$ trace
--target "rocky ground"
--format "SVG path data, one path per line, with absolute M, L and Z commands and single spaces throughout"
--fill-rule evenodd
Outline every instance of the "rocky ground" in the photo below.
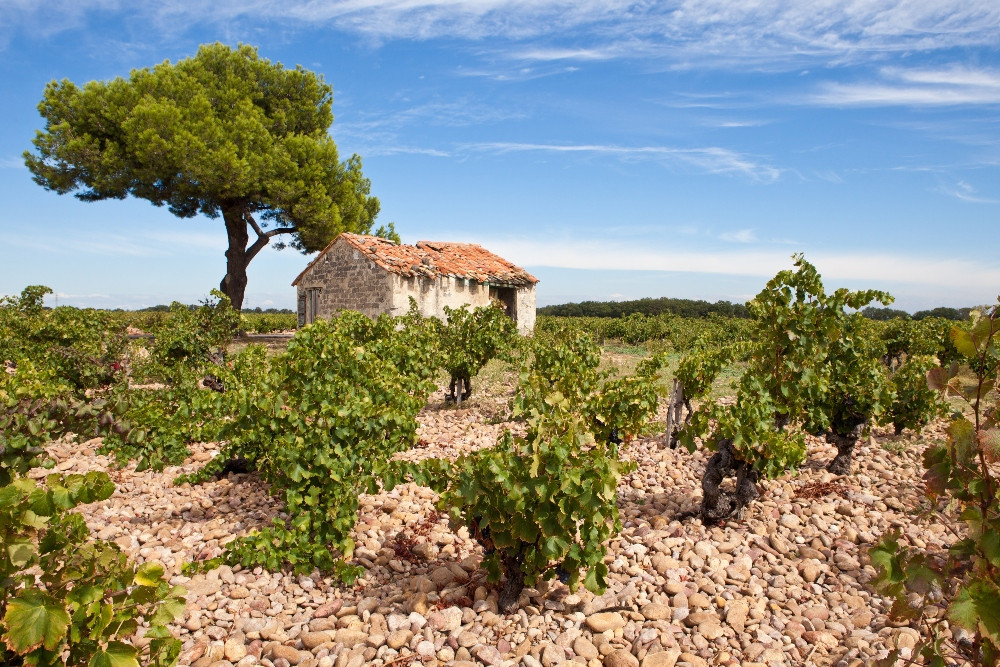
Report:
M 822 469 L 836 451 L 818 439 L 812 442 L 807 463 L 799 472 L 761 484 L 764 496 L 750 507 L 743 520 L 709 528 L 683 514 L 697 510 L 706 454 L 664 449 L 656 438 L 634 441 L 624 451 L 639 467 L 619 485 L 623 531 L 609 544 L 610 589 L 600 597 L 553 582 L 525 591 L 518 614 L 498 615 L 495 594 L 478 567 L 482 550 L 463 528 L 454 532 L 434 509 L 435 494 L 412 484 L 362 499 L 354 556 L 368 571 L 350 588 L 317 573 L 307 576 L 225 567 L 189 578 L 180 572 L 184 561 L 218 555 L 227 541 L 269 521 L 281 508 L 254 475 L 235 475 L 199 486 L 173 486 L 175 476 L 193 471 L 217 452 L 212 446 L 196 446 L 186 464 L 159 473 L 112 470 L 118 489 L 109 500 L 82 508 L 89 525 L 100 537 L 113 540 L 139 561 L 158 560 L 189 593 L 187 613 L 173 629 L 183 642 L 183 666 L 356 667 L 363 665 L 519 665 L 525 667 L 565 665 L 658 667 L 718 665 L 861 665 L 885 654 L 889 647 L 913 647 L 918 632 L 888 623 L 886 602 L 867 587 L 874 574 L 865 552 L 885 532 L 899 528 L 912 545 L 938 547 L 948 543 L 942 527 L 919 522 L 913 510 L 921 503 L 920 456 L 925 440 L 944 437 L 938 424 L 919 437 L 877 434 L 858 448 L 853 475 L 837 478 Z M 445 405 L 439 391 L 419 417 L 421 442 L 408 456 L 448 456 L 496 442 L 506 397 L 497 394 L 472 399 L 460 410 Z M 53 443 L 50 450 L 62 472 L 110 468 L 109 458 L 95 454 L 99 441 Z

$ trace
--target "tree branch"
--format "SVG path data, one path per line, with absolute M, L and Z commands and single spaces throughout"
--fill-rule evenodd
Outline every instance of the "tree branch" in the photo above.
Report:
M 266 236 L 259 225 L 254 218 L 252 214 L 247 211 L 244 211 L 243 216 L 244 220 L 251 226 L 259 237 Z
M 267 245 L 272 237 L 281 234 L 292 233 L 298 230 L 294 227 L 278 228 L 264 232 L 258 226 L 255 221 L 252 225 L 258 233 L 258 237 L 256 241 L 248 247 L 245 254 L 246 262 L 249 263 L 255 256 L 262 249 Z M 252 217 L 248 216 L 252 221 Z

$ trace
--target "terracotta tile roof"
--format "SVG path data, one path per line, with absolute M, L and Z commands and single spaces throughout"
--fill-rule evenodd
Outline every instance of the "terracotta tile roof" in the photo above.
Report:
M 418 276 L 430 277 L 447 276 L 474 280 L 480 283 L 515 286 L 533 285 L 539 281 L 523 269 L 475 244 L 463 243 L 420 241 L 415 245 L 396 244 L 391 241 L 373 236 L 342 233 L 331 242 L 299 275 L 291 285 L 296 285 L 313 265 L 336 243 L 343 240 L 365 254 L 378 265 L 389 271 L 405 277 Z

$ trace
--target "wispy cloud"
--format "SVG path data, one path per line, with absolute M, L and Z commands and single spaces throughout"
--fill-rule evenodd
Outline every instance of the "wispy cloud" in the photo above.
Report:
M 953 185 L 946 185 L 941 187 L 940 191 L 945 194 L 966 202 L 981 204 L 999 204 L 1000 200 L 981 196 L 977 193 L 977 189 L 970 184 L 964 181 L 959 181 Z
M 613 59 L 617 55 L 614 51 L 606 49 L 566 48 L 549 47 L 551 48 L 534 48 L 509 54 L 514 60 L 551 61 L 573 60 L 580 61 L 596 61 Z
M 75 235 L 67 235 L 43 239 L 29 235 L 12 235 L 4 237 L 5 242 L 12 246 L 46 253 L 62 255 L 74 253 L 103 256 L 148 256 L 160 254 L 154 247 L 135 240 L 115 235 L 105 235 L 98 237 Z
M 770 121 L 761 119 L 763 120 L 732 120 L 710 121 L 706 121 L 703 123 L 707 126 L 722 128 L 736 128 L 757 127 L 764 126 L 770 123 Z
M 446 102 L 434 101 L 418 104 L 392 106 L 382 111 L 374 112 L 367 110 L 359 111 L 351 121 L 334 123 L 334 133 L 339 145 L 348 144 L 365 155 L 417 154 L 439 157 L 447 157 L 452 153 L 447 149 L 439 147 L 415 146 L 410 143 L 414 126 L 425 127 L 430 126 L 456 128 L 475 126 L 486 126 L 496 123 L 523 118 L 524 113 L 514 110 L 502 110 L 471 99 L 462 98 Z
M 806 98 L 807 103 L 828 106 L 924 106 L 989 105 L 1000 104 L 1000 69 L 972 69 L 962 66 L 954 66 L 946 69 L 926 69 L 906 70 L 895 68 L 886 68 L 881 71 L 881 80 L 873 82 L 851 83 L 827 82 L 818 91 Z
M 719 234 L 718 238 L 727 242 L 747 244 L 758 241 L 756 235 L 753 229 L 744 229 L 733 232 L 727 232 Z
M 494 53 L 519 61 L 584 61 L 611 58 L 656 58 L 684 67 L 715 63 L 784 63 L 791 68 L 811 59 L 846 62 L 887 54 L 1000 44 L 1000 4 L 992 0 L 910 0 L 893 2 L 874 0 L 758 0 L 750 3 L 727 0 L 681 0 L 665 3 L 618 0 L 268 0 L 168 0 L 156 3 L 126 3 L 121 0 L 9 0 L 0 19 L 0 32 L 7 35 L 16 30 L 49 36 L 85 25 L 87 14 L 115 10 L 174 35 L 179 27 L 208 22 L 225 31 L 241 24 L 267 19 L 285 29 L 303 26 L 323 26 L 364 36 L 376 43 L 399 39 L 422 40 L 445 38 L 482 41 L 487 39 L 521 43 L 522 49 L 498 48 Z
M 372 144 L 364 151 L 365 155 L 372 156 L 378 156 L 401 155 L 405 154 L 414 155 L 421 155 L 433 157 L 449 157 L 451 154 L 447 151 L 434 148 L 428 148 L 409 146 L 404 146 L 393 143 L 391 144 L 384 143 L 382 144 Z
M 640 146 L 636 147 L 594 144 L 548 144 L 501 142 L 486 143 L 467 144 L 462 147 L 471 151 L 501 153 L 526 152 L 576 153 L 613 156 L 625 160 L 657 160 L 674 166 L 681 165 L 692 167 L 702 172 L 723 175 L 738 175 L 762 182 L 774 182 L 782 175 L 779 169 L 759 162 L 749 156 L 720 147 L 682 148 L 663 146 Z
M 0 168 L 7 169 L 26 169 L 23 158 L 19 157 L 6 157 L 0 158 Z

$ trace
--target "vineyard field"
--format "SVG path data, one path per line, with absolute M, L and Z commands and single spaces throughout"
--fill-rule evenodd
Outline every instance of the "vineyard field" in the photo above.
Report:
M 347 664 L 418 664 L 426 658 L 452 664 L 517 664 L 519 656 L 581 658 L 598 665 L 623 651 L 654 665 L 677 658 L 695 666 L 723 658 L 722 664 L 864 664 L 890 647 L 912 645 L 915 632 L 887 622 L 887 601 L 868 589 L 874 573 L 863 552 L 888 528 L 902 526 L 913 541 L 942 545 L 947 535 L 915 520 L 909 508 L 919 505 L 920 451 L 926 440 L 942 437 L 939 423 L 918 437 L 879 431 L 857 453 L 855 474 L 844 479 L 822 470 L 836 450 L 820 439 L 811 439 L 807 463 L 798 474 L 763 482 L 764 494 L 743 520 L 709 528 L 682 516 L 697 512 L 700 474 L 708 453 L 662 449 L 662 435 L 637 439 L 622 450 L 638 466 L 619 485 L 619 506 L 625 528 L 609 544 L 610 589 L 601 597 L 554 582 L 524 591 L 521 610 L 512 616 L 497 615 L 496 597 L 478 568 L 483 551 L 464 529 L 454 532 L 434 507 L 435 493 L 412 484 L 361 498 L 354 562 L 367 569 L 351 588 L 318 573 L 305 576 L 226 567 L 189 577 L 182 573 L 183 561 L 215 557 L 232 537 L 266 525 L 282 508 L 255 475 L 233 474 L 202 485 L 172 486 L 174 476 L 192 471 L 219 451 L 210 444 L 194 445 L 190 459 L 161 473 L 135 471 L 134 464 L 111 473 L 120 490 L 111 499 L 82 508 L 94 534 L 112 540 L 138 560 L 163 562 L 173 582 L 188 588 L 188 608 L 172 629 L 184 643 L 180 664 L 208 664 L 207 657 L 251 664 L 247 655 L 274 663 L 281 659 L 327 665 L 344 654 Z M 512 388 L 510 368 L 495 362 L 488 367 L 484 391 L 458 411 L 444 404 L 444 383 L 420 413 L 419 445 L 402 456 L 415 460 L 435 456 L 452 457 L 495 442 Z M 50 448 L 60 471 L 75 472 L 114 466 L 95 452 L 96 441 L 56 442 Z M 636 363 L 616 353 L 605 364 Z

